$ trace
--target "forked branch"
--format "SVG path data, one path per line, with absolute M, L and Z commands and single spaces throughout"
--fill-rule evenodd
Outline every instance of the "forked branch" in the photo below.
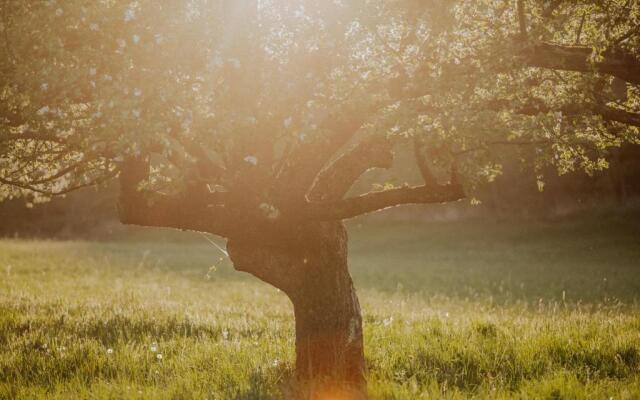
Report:
M 358 110 L 354 110 L 350 113 L 340 113 L 334 116 L 328 116 L 319 129 L 328 133 L 301 143 L 290 155 L 277 178 L 275 193 L 285 192 L 303 199 L 314 183 L 321 171 L 339 150 L 350 141 L 365 121 L 365 114 Z
M 462 186 L 458 182 L 457 169 L 454 162 L 452 166 L 451 182 L 447 184 L 438 184 L 428 167 L 425 156 L 419 148 L 415 152 L 418 165 L 425 180 L 425 185 L 412 187 L 406 186 L 387 190 L 371 192 L 355 197 L 339 200 L 311 202 L 307 203 L 308 213 L 312 219 L 323 220 L 337 220 L 346 219 L 396 206 L 407 204 L 420 204 L 445 203 L 459 200 L 465 197 Z M 418 147 L 420 142 L 416 141 L 414 145 Z
M 308 195 L 309 200 L 315 201 L 330 200 L 338 200 L 345 196 L 348 191 L 359 177 L 371 168 L 390 168 L 393 161 L 392 145 L 389 139 L 384 136 L 374 135 L 364 140 L 354 147 L 340 156 L 319 174 L 311 190 Z

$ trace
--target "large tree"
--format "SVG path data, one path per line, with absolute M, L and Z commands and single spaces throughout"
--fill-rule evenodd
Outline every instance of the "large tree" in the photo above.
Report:
M 500 172 L 500 149 L 511 148 L 537 171 L 550 164 L 562 172 L 579 169 L 589 172 L 606 167 L 607 149 L 639 140 L 640 112 L 640 7 L 636 1 L 514 1 L 376 0 L 309 1 L 259 0 L 123 1 L 105 0 L 33 1 L 7 0 L 0 5 L 0 199 L 21 196 L 35 202 L 118 177 L 120 184 L 119 212 L 122 223 L 208 232 L 225 238 L 233 265 L 284 291 L 293 303 L 296 325 L 296 369 L 301 384 L 313 393 L 329 388 L 350 388 L 356 397 L 366 394 L 361 312 L 347 265 L 347 234 L 341 221 L 397 205 L 455 202 L 467 196 L 479 181 L 490 180 Z M 416 187 L 383 185 L 359 196 L 349 190 L 367 169 L 391 167 L 395 143 L 411 143 L 424 183 Z

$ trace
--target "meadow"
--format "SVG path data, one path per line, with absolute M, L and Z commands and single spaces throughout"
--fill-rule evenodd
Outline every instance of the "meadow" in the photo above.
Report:
M 513 399 L 640 399 L 640 214 L 633 212 L 583 216 L 543 222 L 521 222 L 478 220 L 458 222 L 392 222 L 366 219 L 349 223 L 351 267 L 363 308 L 369 389 L 373 399 Z M 0 240 L 0 399 L 270 399 L 293 398 L 292 372 L 294 343 L 292 311 L 285 295 L 245 274 L 235 272 L 223 254 L 200 235 L 138 231 L 134 234 L 102 241 Z

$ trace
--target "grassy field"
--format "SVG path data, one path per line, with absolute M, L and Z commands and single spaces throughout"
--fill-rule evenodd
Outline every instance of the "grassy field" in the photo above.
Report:
M 374 399 L 416 399 L 449 398 L 640 399 L 640 217 L 637 213 L 562 220 L 551 223 L 501 223 L 485 221 L 446 223 L 384 223 L 372 221 L 350 224 L 352 270 L 363 306 L 370 393 Z M 293 354 L 292 310 L 284 295 L 247 275 L 237 273 L 213 246 L 199 235 L 142 235 L 134 239 L 105 242 L 0 240 L 0 399 L 121 399 L 276 399 L 290 397 Z

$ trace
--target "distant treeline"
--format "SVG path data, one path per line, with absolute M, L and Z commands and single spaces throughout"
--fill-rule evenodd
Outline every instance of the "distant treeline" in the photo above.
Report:
M 473 200 L 451 205 L 416 206 L 383 213 L 375 218 L 419 218 L 427 220 L 458 219 L 472 217 L 513 218 L 546 218 L 601 207 L 622 206 L 640 201 L 640 145 L 626 145 L 610 153 L 608 158 L 609 168 L 589 176 L 583 172 L 574 172 L 559 176 L 554 170 L 544 171 L 534 171 L 519 160 L 507 158 L 502 165 L 502 174 L 492 183 L 478 188 L 473 194 Z M 41 237 L 100 237 L 109 232 L 121 229 L 117 217 L 117 181 L 106 186 L 86 189 L 40 204 L 32 204 L 24 199 L 11 200 L 0 203 L 0 236 Z M 388 171 L 373 171 L 356 184 L 352 192 L 370 191 L 375 183 L 384 182 L 395 184 L 421 179 L 410 174 L 413 169 L 411 157 L 398 156 L 396 166 Z

